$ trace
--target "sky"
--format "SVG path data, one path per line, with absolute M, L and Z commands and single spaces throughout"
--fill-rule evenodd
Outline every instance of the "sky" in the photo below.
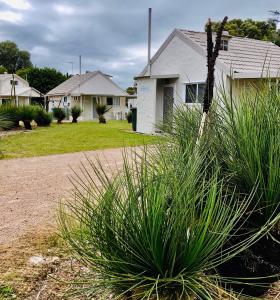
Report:
M 74 74 L 79 73 L 79 55 L 82 55 L 82 72 L 100 70 L 105 73 L 112 75 L 114 79 L 121 87 L 125 88 L 133 84 L 133 77 L 141 72 L 147 61 L 147 28 L 148 8 L 152 7 L 153 11 L 152 28 L 152 54 L 158 49 L 174 28 L 181 28 L 202 31 L 209 16 L 213 20 L 221 20 L 226 14 L 231 18 L 250 18 L 264 20 L 270 17 L 269 10 L 280 9 L 280 0 L 198 0 L 194 1 L 186 0 L 54 0 L 0 0 L 0 40 L 11 40 L 17 43 L 20 49 L 27 50 L 31 53 L 31 59 L 33 64 L 39 67 L 52 67 L 58 69 L 64 73 L 72 73 L 72 61 Z

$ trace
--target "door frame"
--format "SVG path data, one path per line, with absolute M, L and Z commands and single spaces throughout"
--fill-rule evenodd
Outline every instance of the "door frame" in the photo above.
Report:
M 167 87 L 172 87 L 173 89 L 173 99 L 172 114 L 174 110 L 175 97 L 176 91 L 176 84 L 175 82 L 173 83 L 167 84 L 163 84 L 162 87 L 162 121 L 164 124 L 164 88 Z

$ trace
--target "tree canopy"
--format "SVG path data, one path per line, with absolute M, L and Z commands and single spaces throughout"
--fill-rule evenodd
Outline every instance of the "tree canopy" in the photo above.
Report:
M 137 93 L 137 91 L 136 87 L 131 87 L 131 86 L 127 88 L 126 91 L 129 95 L 133 95 Z
M 0 65 L 6 68 L 7 72 L 11 73 L 15 73 L 18 69 L 25 68 L 33 66 L 30 60 L 30 54 L 29 52 L 24 50 L 20 50 L 16 44 L 17 43 L 15 43 L 11 41 L 3 41 L 1 42 L 0 43 Z
M 17 74 L 29 82 L 30 86 L 34 87 L 36 89 L 44 94 L 45 94 L 52 89 L 63 82 L 67 79 L 67 76 L 63 74 L 59 71 L 53 68 L 43 67 L 45 68 L 32 67 L 28 67 L 30 68 L 21 69 L 17 71 Z
M 246 20 L 238 19 L 229 20 L 225 26 L 225 30 L 228 31 L 230 35 L 242 37 L 246 37 L 260 40 L 271 41 L 280 46 L 280 31 L 276 29 L 276 24 L 270 20 L 266 21 L 262 21 L 250 19 L 244 19 Z M 213 31 L 217 31 L 220 25 L 220 22 L 212 22 Z

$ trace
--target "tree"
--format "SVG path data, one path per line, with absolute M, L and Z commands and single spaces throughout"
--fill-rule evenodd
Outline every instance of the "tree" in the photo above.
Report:
M 230 35 L 242 37 L 246 37 L 260 40 L 271 41 L 280 46 L 280 31 L 277 30 L 276 23 L 271 20 L 265 21 L 261 21 L 249 19 L 241 20 L 243 19 L 233 19 L 229 21 L 225 26 L 225 30 L 228 31 Z M 214 32 L 217 32 L 221 22 L 213 22 L 212 28 Z M 206 31 L 206 26 L 205 29 Z
M 17 43 L 15 43 L 11 41 L 2 41 L 4 42 L 0 42 L 0 65 L 1 65 L 6 68 L 8 73 L 14 73 L 18 70 L 22 68 L 25 68 L 33 66 L 30 60 L 30 54 L 29 52 L 24 50 L 20 50 L 16 44 Z
M 126 91 L 129 95 L 133 95 L 137 93 L 137 88 L 135 87 L 128 87 L 126 90 Z
M 43 67 L 45 68 L 32 67 L 28 67 L 30 68 L 21 69 L 17 71 L 17 74 L 29 82 L 30 86 L 34 87 L 36 89 L 44 94 L 45 94 L 52 89 L 63 82 L 67 79 L 67 76 L 63 74 L 59 71 L 53 68 Z

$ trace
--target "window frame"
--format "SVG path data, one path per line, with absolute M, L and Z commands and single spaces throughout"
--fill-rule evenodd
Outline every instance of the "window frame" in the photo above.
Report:
M 114 101 L 113 98 L 114 97 L 106 97 L 106 105 L 109 106 L 113 106 Z M 110 104 L 108 104 L 108 99 L 112 99 L 112 103 Z
M 113 106 L 116 107 L 120 107 L 120 97 L 113 97 Z
M 222 37 L 221 43 L 220 50 L 224 51 L 228 51 L 229 45 L 229 40 L 227 39 L 223 39 Z
M 185 83 L 185 104 L 191 105 L 194 104 L 202 104 L 203 100 L 202 98 L 201 101 L 197 101 L 199 100 L 199 85 L 204 85 L 204 89 L 205 89 L 206 83 L 207 82 L 201 81 L 197 82 L 191 82 Z M 187 98 L 186 100 L 187 94 L 187 87 L 192 85 L 196 85 L 195 94 L 195 102 L 187 102 Z

